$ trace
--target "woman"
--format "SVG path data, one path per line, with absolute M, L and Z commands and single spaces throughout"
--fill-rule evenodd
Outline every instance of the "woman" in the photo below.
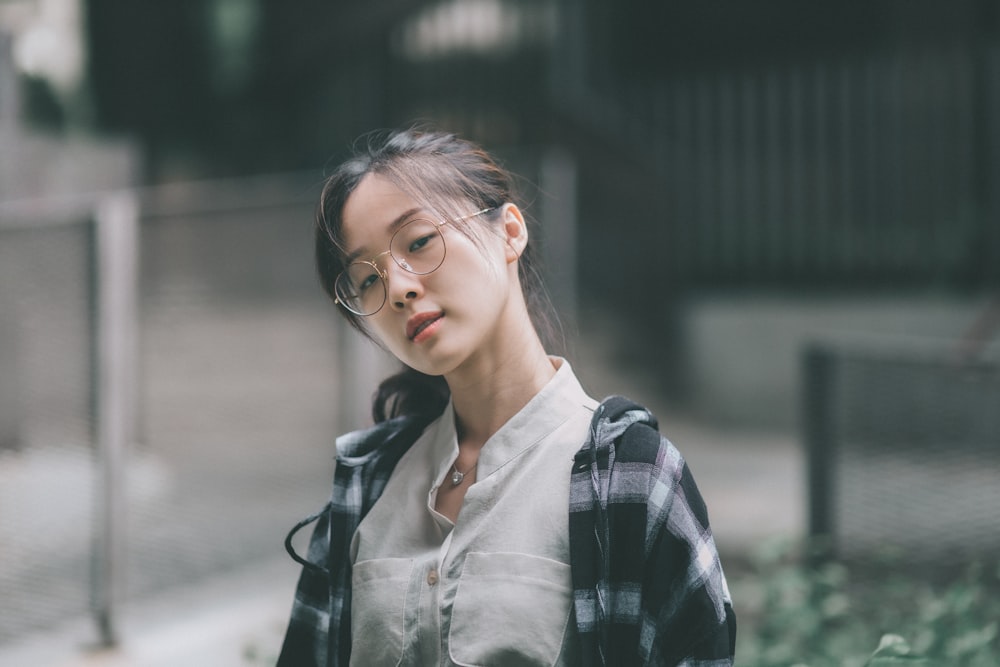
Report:
M 736 622 L 703 504 L 685 463 L 646 410 L 618 396 L 599 403 L 584 393 L 567 360 L 548 355 L 537 330 L 544 325 L 543 294 L 532 265 L 528 229 L 511 192 L 511 178 L 481 149 L 450 134 L 408 130 L 375 136 L 327 180 L 317 217 L 316 256 L 321 284 L 353 326 L 395 354 L 405 370 L 382 383 L 372 407 L 376 426 L 338 438 L 333 495 L 324 510 L 297 525 L 285 543 L 303 569 L 278 665 L 731 665 Z M 313 520 L 317 522 L 305 559 L 291 549 L 291 535 Z

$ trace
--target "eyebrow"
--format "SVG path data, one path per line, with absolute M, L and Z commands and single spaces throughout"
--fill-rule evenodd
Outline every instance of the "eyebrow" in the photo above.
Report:
M 424 208 L 418 206 L 407 210 L 398 216 L 389 224 L 387 229 L 391 236 L 396 230 L 416 214 L 424 211 Z M 358 259 L 363 255 L 367 254 L 366 249 L 362 247 L 346 255 L 343 263 L 345 267 L 349 265 Z

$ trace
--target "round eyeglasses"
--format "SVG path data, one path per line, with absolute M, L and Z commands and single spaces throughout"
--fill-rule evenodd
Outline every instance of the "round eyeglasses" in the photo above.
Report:
M 388 254 L 399 268 L 416 275 L 424 275 L 432 273 L 442 265 L 446 257 L 447 249 L 441 229 L 448 221 L 437 222 L 422 218 L 415 218 L 402 225 L 391 237 L 389 249 L 368 260 L 357 260 L 348 265 L 337 277 L 334 284 L 335 302 L 357 316 L 370 316 L 381 310 L 387 299 L 387 289 L 388 271 L 379 267 L 378 260 Z M 458 219 L 463 220 L 483 214 L 493 209 L 485 209 Z

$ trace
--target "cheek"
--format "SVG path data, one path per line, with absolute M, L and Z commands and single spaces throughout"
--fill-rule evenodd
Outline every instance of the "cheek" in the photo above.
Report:
M 447 294 L 445 305 L 473 315 L 477 318 L 487 316 L 497 301 L 502 298 L 505 292 L 504 282 L 495 267 L 482 261 L 460 267 L 456 266 L 454 272 L 447 276 L 443 276 L 442 286 L 434 292 L 443 295 Z
M 453 257 L 448 257 L 455 260 L 449 268 L 448 274 L 448 280 L 459 288 L 463 292 L 475 294 L 483 290 L 496 290 L 502 288 L 507 278 L 507 264 L 504 260 L 503 248 L 498 246 L 494 239 L 492 243 L 483 248 L 470 246 L 462 248 L 460 253 L 455 252 Z

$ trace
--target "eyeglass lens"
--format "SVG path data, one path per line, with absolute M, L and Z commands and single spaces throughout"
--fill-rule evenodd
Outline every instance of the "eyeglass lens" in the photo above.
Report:
M 424 275 L 434 271 L 445 261 L 445 244 L 438 225 L 426 219 L 416 219 L 407 223 L 394 234 L 390 242 L 389 254 L 399 267 L 413 274 Z M 386 297 L 386 284 L 382 277 L 388 273 L 381 257 L 373 261 L 358 261 L 351 264 L 338 276 L 335 286 L 337 297 L 346 308 L 359 315 L 372 315 L 383 307 Z M 382 267 L 376 264 L 382 260 Z

